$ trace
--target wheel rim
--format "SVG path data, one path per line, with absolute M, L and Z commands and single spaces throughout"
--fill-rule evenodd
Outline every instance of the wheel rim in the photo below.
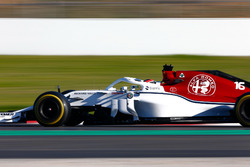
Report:
M 40 107 L 40 112 L 39 112 L 42 118 L 43 118 L 49 122 L 56 120 L 60 115 L 61 113 L 61 108 L 59 104 L 58 105 L 58 101 L 52 98 L 47 98 L 49 99 L 46 99 L 41 103 L 39 109 Z

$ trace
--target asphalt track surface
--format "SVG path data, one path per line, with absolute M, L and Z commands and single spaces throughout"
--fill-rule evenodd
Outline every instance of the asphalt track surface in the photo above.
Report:
M 183 158 L 196 157 L 200 158 L 209 157 L 250 157 L 250 129 L 239 126 L 235 126 L 183 125 L 117 125 L 113 126 L 109 125 L 66 127 L 60 127 L 54 128 L 42 127 L 38 125 L 16 124 L 0 124 L 0 159 L 13 158 L 99 158 L 174 158 L 172 157 Z M 115 135 L 111 132 L 124 132 L 124 134 Z M 152 133 L 156 131 L 161 134 L 156 135 Z M 88 132 L 94 132 L 94 134 L 86 135 Z M 140 134 L 142 131 L 147 133 Z M 57 132 L 64 132 L 63 134 Z

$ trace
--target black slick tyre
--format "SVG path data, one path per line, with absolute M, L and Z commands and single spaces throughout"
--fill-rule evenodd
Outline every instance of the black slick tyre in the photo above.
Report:
M 235 107 L 235 113 L 238 120 L 241 125 L 245 127 L 250 127 L 250 93 L 246 93 L 241 96 L 240 96 L 236 102 Z
M 37 120 L 39 124 L 41 124 L 43 126 L 60 126 L 62 125 L 69 119 L 71 111 L 70 105 L 66 97 L 61 94 L 61 93 L 50 91 L 51 92 L 46 92 L 40 95 L 36 100 L 34 104 L 34 113 Z
M 84 115 L 84 113 L 78 110 L 73 110 L 72 109 L 71 114 L 69 118 L 64 124 L 66 126 L 75 126 L 79 125 L 82 121 L 83 123 L 84 117 L 83 113 Z

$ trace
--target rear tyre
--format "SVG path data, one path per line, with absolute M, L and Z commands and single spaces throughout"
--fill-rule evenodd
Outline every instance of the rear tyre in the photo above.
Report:
M 60 126 L 62 125 L 69 119 L 71 111 L 70 105 L 66 97 L 64 97 L 61 93 L 50 91 L 52 92 L 46 92 L 40 95 L 36 100 L 34 104 L 34 111 L 37 121 L 43 126 Z
M 236 102 L 235 109 L 236 116 L 240 124 L 245 127 L 250 127 L 250 93 L 247 93 L 240 96 Z
M 71 114 L 69 118 L 64 124 L 66 126 L 75 126 L 81 123 L 82 121 L 83 123 L 84 117 L 83 113 L 85 113 L 78 110 L 73 110 L 72 109 Z

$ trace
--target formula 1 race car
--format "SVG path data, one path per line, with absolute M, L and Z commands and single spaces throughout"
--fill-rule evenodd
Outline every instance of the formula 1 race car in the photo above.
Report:
M 75 126 L 82 122 L 85 124 L 110 124 L 133 123 L 183 123 L 187 122 L 198 123 L 213 123 L 238 122 L 243 126 L 250 126 L 250 83 L 248 82 L 217 70 L 185 71 L 172 71 L 173 65 L 164 65 L 162 70 L 163 80 L 158 82 L 151 79 L 142 80 L 136 78 L 126 77 L 116 80 L 104 90 L 70 90 L 60 93 L 60 89 L 56 92 L 52 91 L 46 92 L 37 97 L 33 106 L 20 110 L 12 112 L 1 113 L 0 118 L 0 122 L 17 122 L 29 119 L 33 114 L 36 120 L 43 126 Z M 124 86 L 120 89 L 114 88 L 122 82 L 124 82 L 131 87 Z

